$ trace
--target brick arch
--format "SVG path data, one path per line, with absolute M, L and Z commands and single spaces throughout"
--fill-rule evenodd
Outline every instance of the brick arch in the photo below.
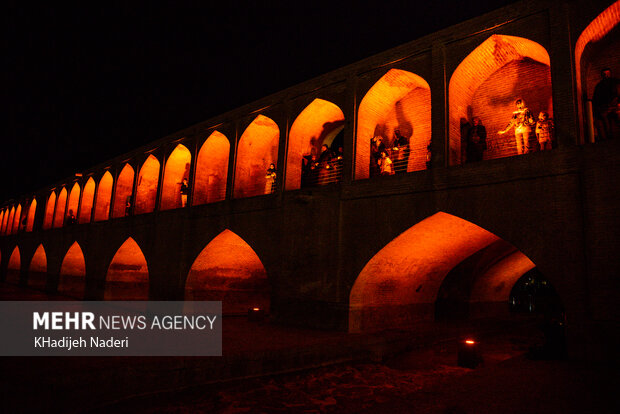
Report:
M 226 198 L 226 194 L 230 147 L 230 143 L 225 135 L 217 131 L 213 131 L 202 145 L 198 153 L 194 183 L 193 195 L 193 205 L 197 205 L 221 201 Z
M 79 212 L 78 223 L 86 223 L 90 222 L 91 218 L 96 186 L 93 178 L 89 177 L 84 187 Z
M 84 255 L 82 249 L 76 240 L 69 248 L 64 256 L 61 266 L 57 290 L 61 294 L 78 299 L 84 299 L 85 287 L 86 265 Z
M 11 234 L 17 234 L 21 224 L 21 218 L 22 208 L 21 204 L 18 204 L 16 210 L 15 208 L 15 213 L 12 222 Z
M 19 246 L 15 246 L 11 254 L 7 265 L 7 269 L 5 281 L 9 283 L 18 284 L 20 279 L 21 261 L 21 254 Z
M 269 296 L 270 287 L 267 272 L 256 252 L 240 237 L 232 231 L 226 229 L 210 241 L 195 258 L 187 276 L 185 284 L 185 300 L 222 300 L 224 313 L 245 313 L 251 307 L 260 307 L 268 310 L 270 301 Z
M 67 191 L 65 187 L 63 187 L 59 194 L 58 198 L 56 201 L 56 206 L 54 212 L 53 227 L 55 228 L 62 227 L 64 223 L 64 219 L 66 207 L 67 197 Z
M 4 229 L 6 221 L 7 215 L 8 213 L 5 214 L 6 210 L 7 209 L 2 209 L 1 213 L 0 214 L 0 235 L 3 235 L 4 233 Z
M 103 221 L 108 220 L 110 213 L 110 208 L 112 193 L 114 182 L 112 175 L 109 171 L 106 171 L 100 179 L 96 192 L 95 210 L 94 221 Z
M 168 210 L 182 207 L 181 187 L 183 179 L 189 179 L 190 166 L 191 162 L 191 153 L 184 145 L 178 144 L 169 156 L 165 164 L 163 181 L 162 185 L 161 206 L 161 210 Z
M 463 131 L 465 122 L 471 122 L 473 117 L 479 117 L 487 131 L 488 150 L 483 153 L 485 159 L 516 155 L 516 143 L 513 130 L 501 136 L 496 132 L 503 129 L 510 120 L 515 109 L 515 100 L 522 97 L 536 118 L 539 111 L 547 111 L 552 118 L 553 112 L 551 93 L 550 57 L 545 48 L 536 42 L 521 37 L 502 35 L 492 35 L 478 46 L 460 63 L 451 76 L 448 89 L 449 97 L 449 157 L 450 165 L 461 164 L 464 160 Z
M 48 229 L 52 227 L 53 222 L 53 218 L 56 201 L 56 192 L 52 191 L 49 196 L 46 205 L 44 214 L 43 229 Z
M 271 187 L 267 188 L 267 184 L 266 173 L 271 163 L 277 164 L 280 131 L 277 124 L 271 119 L 263 115 L 258 115 L 245 130 L 240 138 L 237 150 L 236 161 L 234 187 L 234 198 L 240 198 L 249 197 L 271 193 Z
M 38 289 L 45 289 L 47 281 L 47 256 L 43 244 L 39 244 L 32 257 L 30 261 L 28 272 L 28 286 Z
M 127 207 L 127 202 L 131 202 L 131 198 L 133 193 L 134 179 L 134 169 L 129 163 L 125 164 L 118 177 L 116 183 L 114 202 L 112 213 L 112 218 L 125 217 L 128 212 Z
M 157 195 L 157 190 L 159 181 L 160 163 L 156 157 L 150 154 L 145 161 L 139 171 L 136 193 L 136 198 L 134 212 L 136 214 L 140 214 L 153 212 L 155 208 Z
M 342 110 L 336 105 L 331 102 L 321 99 L 315 99 L 302 110 L 293 123 L 289 131 L 285 189 L 289 190 L 300 189 L 302 179 L 302 165 L 303 157 L 313 155 L 319 158 L 322 144 L 327 144 L 333 152 L 338 150 L 331 145 L 334 138 L 343 130 L 345 119 Z M 328 177 L 327 182 L 335 182 L 337 177 Z
M 33 230 L 35 217 L 36 213 L 37 203 L 36 198 L 33 198 L 30 204 L 30 206 L 28 210 L 26 222 L 26 229 L 24 229 L 28 232 L 32 232 Z
M 420 76 L 411 72 L 399 69 L 391 69 L 375 83 L 366 94 L 359 105 L 356 139 L 355 179 L 362 179 L 369 178 L 371 172 L 370 141 L 375 136 L 381 136 L 386 147 L 391 149 L 395 130 L 399 130 L 402 135 L 410 140 L 410 154 L 407 162 L 404 158 L 400 161 L 407 172 L 426 169 L 427 150 L 431 137 L 431 107 L 430 88 L 427 82 Z M 392 156 L 397 157 L 396 151 Z
M 106 274 L 104 296 L 104 300 L 147 300 L 149 296 L 149 274 L 147 261 L 140 247 L 132 237 L 128 237 L 118 249 L 109 264 Z
M 71 214 L 77 219 L 81 188 L 80 186 L 76 181 L 73 186 L 69 195 L 68 202 L 66 210 L 66 215 L 67 219 Z

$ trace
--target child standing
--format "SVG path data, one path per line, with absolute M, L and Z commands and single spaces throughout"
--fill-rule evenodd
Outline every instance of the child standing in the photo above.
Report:
M 538 118 L 535 131 L 540 147 L 540 151 L 552 149 L 553 133 L 554 124 L 552 119 L 550 119 L 547 112 L 540 112 Z

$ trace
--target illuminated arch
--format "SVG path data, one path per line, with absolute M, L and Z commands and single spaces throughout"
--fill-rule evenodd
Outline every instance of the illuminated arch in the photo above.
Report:
M 80 196 L 81 189 L 77 181 L 73 186 L 69 195 L 69 199 L 66 211 L 66 217 L 68 217 L 72 214 L 77 219 Z
M 10 210 L 8 214 L 8 216 L 7 225 L 5 230 L 5 234 L 8 235 L 12 234 L 12 229 L 14 221 L 15 212 L 15 208 L 13 205 Z
M 45 249 L 41 243 L 36 250 L 31 260 L 29 268 L 28 279 L 28 285 L 35 288 L 40 289 L 45 289 L 46 285 L 47 277 L 47 259 Z
M 239 140 L 236 162 L 234 188 L 234 198 L 250 197 L 270 193 L 271 187 L 267 188 L 266 172 L 271 163 L 276 164 L 277 160 L 280 132 L 276 123 L 269 118 L 259 114 L 246 129 Z
M 134 169 L 129 164 L 125 164 L 117 180 L 115 198 L 112 216 L 113 218 L 124 217 L 129 212 L 127 208 L 127 202 L 131 203 L 131 197 L 133 193 L 134 175 Z
M 95 182 L 93 178 L 89 177 L 84 187 L 81 204 L 79 211 L 78 223 L 86 223 L 90 222 L 95 192 Z
M 173 209 L 182 207 L 181 187 L 183 179 L 189 179 L 189 174 L 191 159 L 191 154 L 187 148 L 182 144 L 178 144 L 166 161 L 163 180 L 161 204 L 161 210 Z
M 55 191 L 52 191 L 47 201 L 46 205 L 43 225 L 43 229 L 48 229 L 52 227 L 53 221 L 53 217 L 55 208 L 56 200 L 56 195 Z
M 12 229 L 11 234 L 16 234 L 18 231 L 20 227 L 21 223 L 21 218 L 22 208 L 21 204 L 18 204 L 17 208 L 16 208 L 14 217 L 13 218 Z
M 475 49 L 461 62 L 452 75 L 449 84 L 449 156 L 450 166 L 464 162 L 465 145 L 462 145 L 466 123 L 471 121 L 473 117 L 479 117 L 487 132 L 487 149 L 484 153 L 484 159 L 500 158 L 517 154 L 514 129 L 501 136 L 496 132 L 504 129 L 512 117 L 516 99 L 522 98 L 535 116 L 541 111 L 547 111 L 552 118 L 553 112 L 551 89 L 550 60 L 546 49 L 538 43 L 520 37 L 501 35 L 492 35 Z M 531 138 L 530 148 L 534 146 L 535 139 Z
M 407 172 L 426 169 L 427 151 L 431 136 L 431 111 L 430 88 L 427 82 L 421 77 L 413 73 L 398 69 L 391 69 L 374 84 L 361 101 L 358 112 L 355 169 L 355 179 L 362 179 L 369 178 L 371 158 L 370 143 L 372 138 L 377 135 L 381 136 L 386 147 L 391 149 L 395 130 L 399 130 L 402 135 L 410 140 L 410 154 L 406 168 Z M 406 162 L 402 158 L 401 163 Z
M 189 272 L 185 286 L 185 300 L 213 300 L 222 301 L 223 311 L 227 313 L 246 313 L 248 308 L 257 307 L 268 310 L 269 304 L 269 285 L 266 271 L 259 258 L 251 247 L 241 238 L 230 230 L 224 230 L 205 247 L 195 260 Z
M 142 166 L 139 173 L 136 194 L 136 199 L 134 213 L 137 214 L 149 213 L 155 210 L 157 191 L 159 180 L 160 161 L 152 155 L 149 155 Z
M 95 214 L 94 221 L 106 221 L 109 217 L 110 211 L 110 207 L 112 192 L 113 185 L 114 181 L 112 176 L 109 171 L 106 171 L 100 180 L 97 192 L 95 207 Z
M 83 253 L 81 248 L 77 242 L 75 242 L 68 250 L 61 264 L 60 276 L 58 284 L 58 292 L 64 295 L 79 299 L 83 299 L 85 290 L 85 271 L 86 267 Z
M 28 232 L 32 232 L 33 230 L 35 217 L 36 213 L 37 203 L 36 198 L 33 198 L 30 205 L 27 216 L 26 223 L 26 231 Z
M 287 191 L 301 188 L 302 164 L 304 156 L 320 155 L 322 145 L 327 144 L 333 152 L 339 149 L 332 146 L 333 139 L 344 129 L 344 114 L 338 106 L 328 101 L 320 99 L 314 99 L 297 117 L 290 128 L 288 148 L 286 180 L 285 187 Z M 339 177 L 328 177 L 328 182 L 338 181 Z M 341 142 L 336 145 L 342 146 Z M 337 174 L 341 172 L 333 172 Z
M 55 209 L 53 225 L 54 228 L 62 227 L 64 223 L 64 217 L 66 209 L 67 194 L 67 190 L 63 187 L 59 194 Z
M 5 218 L 5 209 L 2 209 L 1 213 L 0 211 L 0 234 L 4 234 Z
M 21 259 L 20 250 L 18 246 L 16 246 L 13 251 L 9 259 L 7 268 L 6 277 L 5 281 L 9 283 L 18 284 L 20 279 Z
M 106 279 L 104 295 L 104 300 L 147 300 L 149 292 L 149 278 L 147 262 L 138 244 L 130 237 L 123 243 L 114 256 L 108 268 Z
M 226 196 L 227 180 L 230 148 L 230 144 L 226 136 L 215 130 L 207 139 L 202 146 L 198 154 L 197 159 L 195 178 L 194 182 L 193 205 L 197 205 L 215 202 L 224 200 Z
M 480 269 L 472 284 L 470 302 L 498 303 L 507 301 L 507 295 L 518 278 L 533 264 L 514 248 L 486 230 L 460 218 L 440 212 L 416 224 L 390 242 L 369 261 L 359 275 L 350 293 L 349 331 L 356 332 L 411 326 L 416 322 L 434 320 L 436 300 L 447 275 L 465 261 L 478 255 L 475 263 Z
M 579 118 L 584 126 L 588 126 L 585 117 L 584 105 L 586 100 L 591 99 L 596 83 L 600 80 L 599 75 L 602 68 L 609 67 L 616 78 L 620 72 L 620 62 L 616 59 L 609 59 L 609 54 L 603 50 L 612 52 L 620 47 L 620 29 L 618 25 L 620 21 L 620 1 L 616 1 L 599 15 L 586 27 L 577 40 L 575 48 L 575 65 Z M 593 131 L 586 131 L 588 135 L 593 136 Z

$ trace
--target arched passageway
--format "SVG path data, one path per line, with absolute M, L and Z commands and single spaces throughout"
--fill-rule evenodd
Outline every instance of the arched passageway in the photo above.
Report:
M 157 195 L 157 191 L 159 180 L 160 163 L 158 159 L 152 155 L 149 155 L 139 172 L 138 181 L 136 192 L 136 200 L 134 212 L 136 214 L 140 214 L 153 212 L 155 208 Z
M 132 210 L 132 199 L 134 179 L 134 169 L 129 164 L 125 164 L 117 180 L 115 194 L 112 218 L 124 217 L 131 214 Z
M 275 189 L 275 181 L 279 178 L 267 175 L 271 164 L 276 167 L 280 133 L 278 126 L 272 119 L 259 114 L 246 129 L 239 140 L 235 172 L 234 189 L 234 198 L 250 197 L 265 194 L 271 194 Z
M 5 281 L 9 283 L 18 284 L 20 279 L 21 260 L 21 256 L 20 251 L 17 245 L 13 250 L 9 259 L 7 268 L 6 277 Z
M 525 38 L 502 35 L 492 35 L 469 54 L 459 65 L 452 74 L 449 84 L 449 156 L 450 166 L 467 162 L 506 157 L 539 150 L 539 145 L 535 133 L 536 121 L 540 112 L 548 112 L 549 118 L 553 118 L 551 76 L 549 55 L 543 46 Z M 519 115 L 516 103 L 518 99 L 522 100 L 533 117 L 525 116 L 522 127 L 518 127 Z M 475 120 L 486 130 L 485 135 L 477 128 L 472 128 Z M 506 131 L 502 135 L 498 131 Z
M 68 250 L 62 262 L 57 289 L 59 293 L 77 299 L 83 299 L 85 291 L 85 262 L 83 253 L 81 248 L 77 242 L 75 242 Z
M 78 211 L 80 196 L 81 189 L 77 181 L 73 186 L 69 195 L 68 203 L 67 207 L 66 214 L 65 224 L 77 224 Z
M 13 219 L 11 234 L 17 234 L 20 228 L 21 224 L 21 221 L 22 207 L 19 203 L 15 211 L 15 213 Z
M 329 184 L 340 181 L 342 175 L 343 161 L 343 133 L 345 120 L 342 111 L 337 105 L 322 99 L 315 99 L 297 116 L 290 129 L 288 146 L 285 190 L 292 190 L 310 186 Z
M 137 244 L 132 238 L 128 238 L 121 246 L 114 256 L 108 268 L 105 285 L 104 300 L 147 300 L 149 292 L 149 278 L 147 262 L 141 250 Z
M 54 215 L 53 227 L 56 228 L 62 227 L 64 224 L 64 220 L 66 207 L 67 195 L 67 190 L 63 187 L 59 194 L 56 204 Z
M 36 250 L 31 260 L 28 273 L 28 286 L 38 289 L 42 290 L 46 288 L 47 278 L 47 259 L 46 255 L 45 250 L 41 243 Z
M 32 232 L 33 230 L 37 204 L 36 198 L 33 198 L 33 199 L 28 210 L 26 221 L 26 231 L 28 232 Z
M 96 200 L 95 205 L 95 212 L 94 221 L 104 221 L 109 218 L 110 210 L 110 206 L 112 194 L 113 184 L 114 181 L 112 176 L 109 171 L 106 171 L 100 180 L 97 190 Z
M 168 158 L 165 165 L 163 181 L 161 205 L 161 210 L 166 210 L 180 208 L 186 206 L 189 188 L 189 176 L 191 160 L 191 153 L 184 145 L 178 144 Z
M 401 173 L 422 170 L 427 167 L 429 146 L 431 137 L 431 108 L 430 87 L 423 78 L 413 73 L 398 69 L 391 69 L 375 83 L 365 95 L 359 106 L 356 138 L 355 179 L 364 179 L 376 175 L 390 173 L 382 170 L 377 161 L 380 159 L 381 145 L 372 145 L 373 138 L 380 137 L 386 153 L 392 162 L 392 172 Z
M 4 232 L 7 216 L 5 213 L 6 211 L 4 208 L 0 214 L 0 234 L 4 235 Z
M 94 201 L 95 189 L 95 182 L 93 178 L 89 177 L 84 187 L 79 213 L 78 222 L 81 223 L 89 223 L 91 220 L 92 210 Z
M 197 157 L 196 171 L 195 175 L 193 195 L 193 204 L 197 205 L 221 201 L 226 198 L 227 180 L 229 162 L 230 144 L 226 136 L 215 130 L 207 139 L 202 146 Z
M 56 194 L 53 190 L 47 200 L 45 211 L 43 225 L 43 229 L 48 229 L 52 227 L 54 213 L 56 201 Z
M 577 40 L 575 48 L 575 63 L 578 106 L 585 139 L 590 142 L 602 140 L 620 136 L 620 126 L 617 121 L 618 116 L 611 111 L 610 103 L 605 98 L 614 87 L 618 88 L 617 80 L 620 76 L 620 54 L 616 52 L 620 49 L 620 1 L 616 1 L 599 15 L 586 27 Z M 598 94 L 594 96 L 596 86 L 602 81 L 602 69 L 610 69 L 610 78 L 601 83 Z M 612 81 L 615 77 L 615 85 Z
M 5 230 L 5 234 L 8 235 L 12 234 L 12 231 L 15 213 L 15 207 L 11 207 L 10 211 L 8 213 L 8 218 L 6 228 Z
M 225 230 L 212 240 L 201 252 L 195 260 L 189 272 L 185 285 L 185 300 L 207 300 L 222 301 L 223 312 L 227 314 L 240 313 L 247 313 L 249 308 L 257 307 L 268 310 L 270 301 L 270 290 L 266 271 L 259 258 L 251 247 L 242 239 L 230 230 Z
M 509 303 L 510 291 L 520 277 L 533 268 L 534 264 L 513 246 L 484 229 L 460 218 L 440 212 L 416 224 L 390 242 L 369 261 L 358 276 L 350 293 L 349 316 L 349 331 L 354 332 L 374 331 L 393 328 L 413 329 L 415 326 L 439 320 L 453 321 L 468 318 L 509 318 Z

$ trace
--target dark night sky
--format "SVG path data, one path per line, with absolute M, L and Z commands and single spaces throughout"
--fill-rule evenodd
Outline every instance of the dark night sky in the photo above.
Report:
M 5 117 L 0 164 L 1 168 L 0 203 L 28 193 L 161 137 L 306 80 L 510 3 L 515 0 L 360 2 L 353 9 L 335 1 L 320 4 L 316 2 L 222 2 L 227 8 L 213 7 L 213 1 L 190 3 L 172 2 L 165 6 L 128 2 L 122 5 L 88 3 L 90 8 L 63 7 L 50 4 L 30 7 L 20 3 L 4 10 L 5 42 L 3 73 L 3 111 Z

